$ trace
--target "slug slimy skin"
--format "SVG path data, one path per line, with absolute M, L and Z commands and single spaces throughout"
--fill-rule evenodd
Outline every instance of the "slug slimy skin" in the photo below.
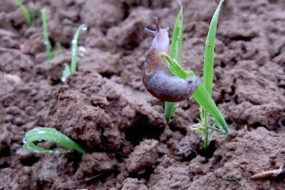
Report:
M 154 96 L 159 99 L 163 101 L 174 102 L 178 102 L 188 98 L 194 92 L 196 88 L 201 82 L 197 77 L 190 76 L 186 79 L 183 79 L 170 73 L 167 67 L 167 61 L 160 56 L 161 51 L 168 54 L 169 45 L 168 28 L 159 28 L 157 20 L 156 23 L 156 31 L 154 31 L 147 29 L 146 30 L 154 35 L 151 45 L 147 53 L 146 62 L 143 67 L 143 82 L 147 90 Z

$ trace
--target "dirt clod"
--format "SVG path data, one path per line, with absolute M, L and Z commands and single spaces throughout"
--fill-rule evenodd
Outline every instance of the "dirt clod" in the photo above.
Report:
M 146 168 L 147 167 L 151 166 L 156 163 L 158 156 L 157 148 L 158 144 L 158 141 L 154 140 L 144 140 L 137 146 L 136 146 L 134 150 L 130 155 L 126 162 L 129 163 L 127 167 L 128 171 L 131 172 L 140 172 Z

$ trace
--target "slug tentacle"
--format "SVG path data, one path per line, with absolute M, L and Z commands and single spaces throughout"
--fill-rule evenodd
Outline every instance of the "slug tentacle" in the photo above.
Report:
M 168 53 L 169 47 L 168 27 L 163 29 L 158 26 L 158 22 L 156 20 L 156 32 L 148 29 L 144 29 L 153 34 L 154 38 L 150 47 L 147 53 L 146 62 L 143 67 L 143 82 L 148 91 L 154 96 L 163 101 L 173 102 L 177 102 L 186 99 L 194 92 L 196 87 L 202 82 L 195 77 L 188 77 L 187 79 L 183 79 L 173 75 L 168 71 L 167 65 L 167 61 L 160 56 L 160 52 Z

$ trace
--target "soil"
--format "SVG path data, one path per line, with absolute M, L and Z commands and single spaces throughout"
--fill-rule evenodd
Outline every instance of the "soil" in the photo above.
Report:
M 226 119 L 232 134 L 227 139 L 218 134 L 214 137 L 208 150 L 204 152 L 201 135 L 191 130 L 190 126 L 199 121 L 198 106 L 193 99 L 182 101 L 179 105 L 170 124 L 166 125 L 163 115 L 163 103 L 149 94 L 144 88 L 141 78 L 141 68 L 145 60 L 146 52 L 151 43 L 152 37 L 144 33 L 144 27 L 153 28 L 153 17 L 157 15 L 163 27 L 169 26 L 171 32 L 179 7 L 178 1 L 120 0 L 61 0 L 23 1 L 29 6 L 34 5 L 38 14 L 32 26 L 27 26 L 21 11 L 9 0 L 2 0 L 0 4 L 0 178 L 0 189 L 114 189 L 135 190 L 186 189 L 190 190 L 235 189 L 285 189 L 285 179 L 281 176 L 254 181 L 249 178 L 259 172 L 277 169 L 284 166 L 285 146 L 285 0 L 241 0 L 225 1 L 220 16 L 216 42 L 215 67 L 213 97 Z M 218 1 L 181 0 L 184 7 L 184 37 L 182 51 L 182 63 L 185 68 L 192 68 L 201 78 L 204 44 L 210 21 Z M 53 127 L 70 137 L 86 150 L 87 154 L 72 152 L 63 155 L 35 154 L 27 152 L 23 149 L 22 142 L 25 132 L 38 126 Z M 70 62 L 70 49 L 72 37 L 77 27 L 83 23 L 88 24 L 88 31 L 80 33 L 79 44 L 78 71 L 70 76 L 65 84 L 59 80 L 65 64 Z M 64 52 L 48 62 L 45 55 L 39 10 L 45 6 L 48 10 L 48 27 L 52 44 L 61 43 Z

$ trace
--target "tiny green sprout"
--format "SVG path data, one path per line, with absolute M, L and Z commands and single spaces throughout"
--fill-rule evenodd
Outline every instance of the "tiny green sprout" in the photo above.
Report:
M 204 143 L 203 145 L 206 150 L 209 145 L 209 141 L 210 137 L 209 132 L 220 132 L 227 136 L 229 132 L 227 124 L 222 114 L 217 107 L 211 96 L 212 92 L 213 80 L 214 52 L 214 47 L 216 31 L 220 9 L 223 2 L 223 0 L 221 0 L 213 16 L 209 29 L 208 35 L 206 40 L 204 56 L 203 84 L 197 87 L 192 96 L 200 106 L 200 111 L 201 123 L 192 126 L 193 130 L 200 131 L 203 133 Z M 181 67 L 179 63 L 181 51 L 182 38 L 183 28 L 183 12 L 182 5 L 178 14 L 174 28 L 171 43 L 170 56 L 164 53 L 159 53 L 169 62 L 169 71 L 173 74 L 181 78 L 185 79 L 189 76 L 196 76 L 193 71 L 186 71 Z M 168 123 L 177 106 L 175 102 L 165 102 L 165 118 Z M 209 114 L 213 117 L 213 122 L 209 115 Z
M 77 68 L 77 64 L 78 48 L 78 41 L 79 35 L 81 30 L 85 31 L 87 30 L 87 26 L 84 24 L 83 24 L 79 26 L 79 27 L 76 31 L 73 37 L 72 42 L 72 49 L 71 62 L 70 66 L 66 64 L 65 63 L 65 68 L 64 70 L 61 78 L 62 82 L 65 82 L 69 75 L 75 72 Z
M 60 43 L 56 43 L 56 48 L 54 49 L 54 53 L 55 57 L 61 54 L 63 54 L 63 49 Z
M 85 31 L 87 30 L 87 26 L 84 24 L 82 24 L 82 26 L 81 24 L 75 33 L 74 36 L 72 40 L 72 53 L 71 64 L 70 69 L 72 74 L 73 73 L 76 71 L 77 65 L 77 59 L 78 51 L 77 53 L 78 45 L 78 41 L 79 35 L 81 30 Z
M 24 15 L 26 24 L 30 26 L 31 26 L 34 20 L 35 20 L 36 12 L 33 6 L 32 8 L 31 6 L 30 10 L 19 0 L 14 0 L 15 4 L 21 9 Z
M 64 67 L 65 67 L 62 74 L 61 81 L 64 82 L 65 82 L 68 77 L 71 73 L 70 66 L 67 64 L 65 64 Z
M 49 40 L 48 28 L 47 23 L 47 11 L 44 7 L 42 10 L 41 8 L 41 12 L 42 26 L 44 39 L 44 43 L 46 51 L 47 59 L 49 60 L 53 58 L 54 56 L 52 50 L 51 44 Z
M 24 147 L 27 151 L 35 153 L 54 153 L 52 154 L 66 153 L 70 151 L 71 150 L 75 150 L 81 153 L 85 153 L 85 150 L 82 148 L 76 143 L 68 137 L 60 132 L 53 128 L 43 127 L 38 127 L 33 129 L 26 132 L 24 139 L 23 138 Z M 34 144 L 35 141 L 42 141 L 42 140 L 46 141 L 50 141 L 59 145 L 67 149 L 69 150 L 63 151 L 51 150 L 42 148 Z
M 237 185 L 241 185 L 240 181 L 236 178 L 225 177 L 227 178 L 223 178 L 223 180 L 236 183 Z

